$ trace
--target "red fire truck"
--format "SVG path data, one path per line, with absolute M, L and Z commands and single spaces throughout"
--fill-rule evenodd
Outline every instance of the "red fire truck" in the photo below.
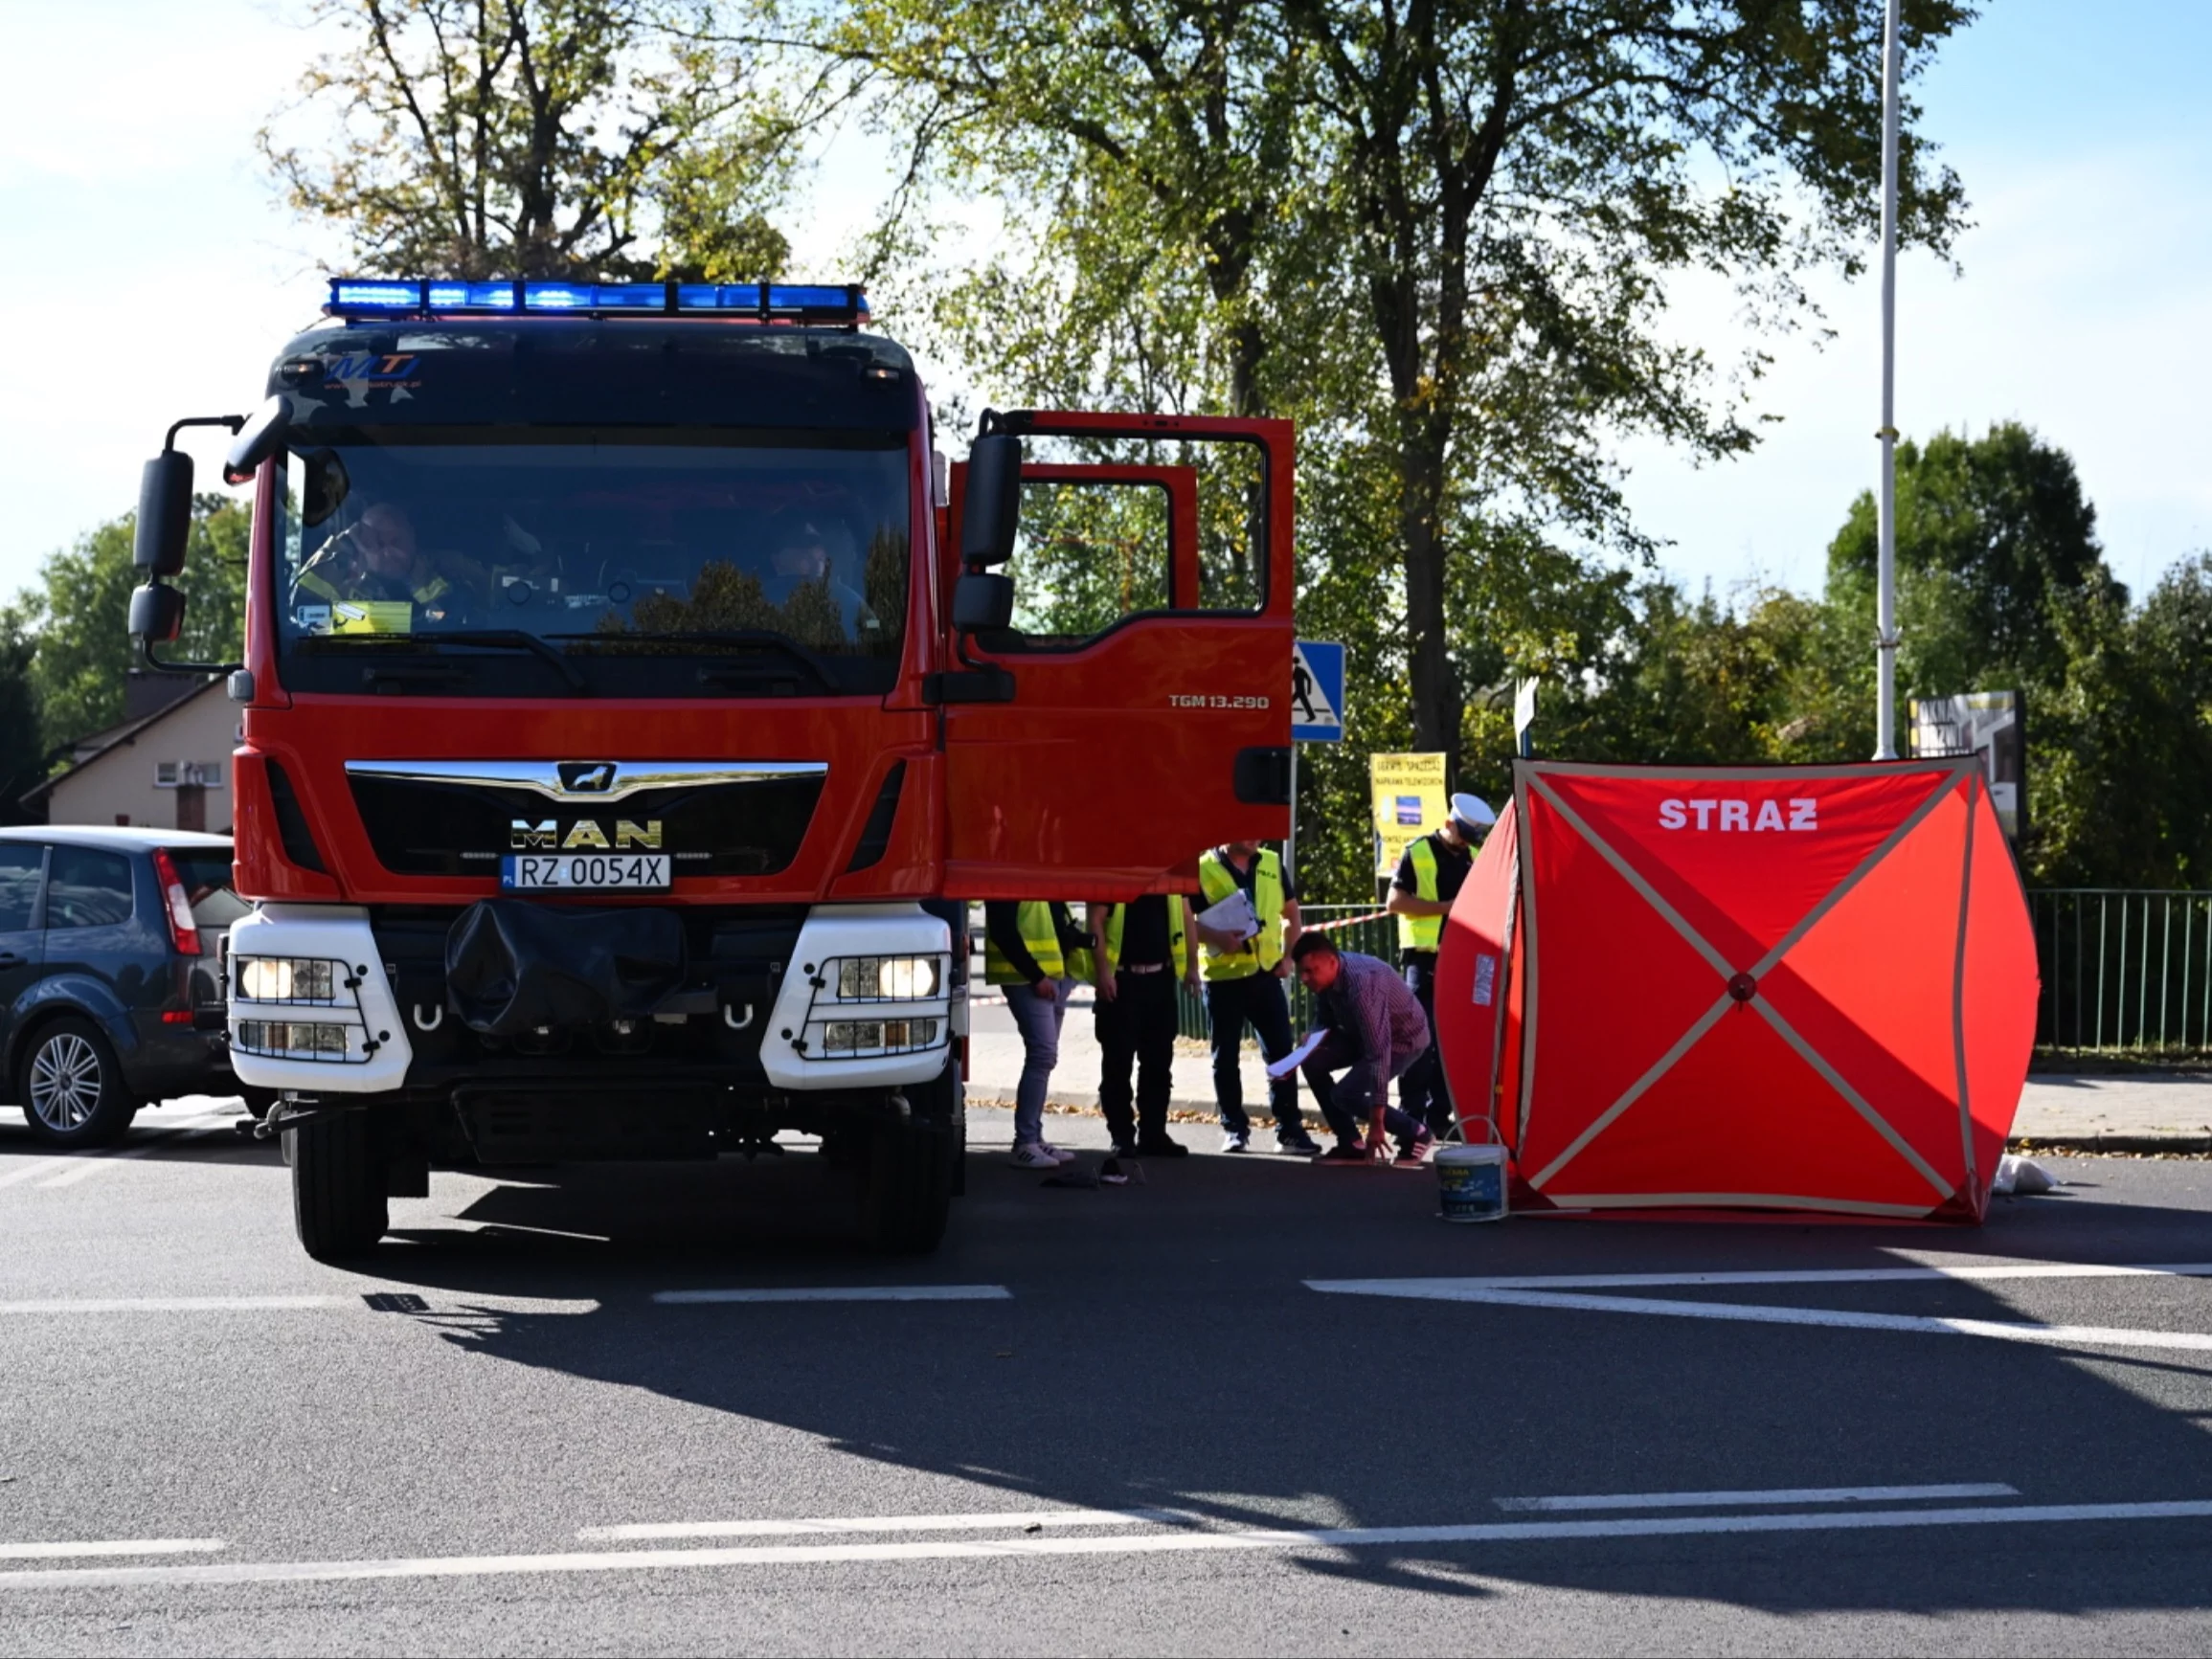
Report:
M 911 356 L 871 328 L 857 287 L 336 280 L 322 320 L 278 353 L 259 413 L 179 422 L 143 480 L 131 633 L 154 666 L 227 674 L 244 730 L 234 767 L 237 888 L 257 905 L 226 942 L 227 1029 L 240 1080 L 275 1091 L 304 1247 L 332 1257 L 373 1245 L 394 1196 L 424 1196 L 430 1168 L 759 1154 L 782 1129 L 815 1133 L 832 1163 L 854 1171 L 862 1227 L 884 1249 L 933 1248 L 962 1178 L 968 900 L 1124 898 L 1188 886 L 1199 848 L 1287 828 L 1293 439 L 1285 422 L 1088 413 L 985 413 L 964 465 L 947 465 Z M 229 427 L 225 480 L 255 491 L 243 662 L 174 663 L 158 653 L 180 637 L 192 470 L 180 428 Z

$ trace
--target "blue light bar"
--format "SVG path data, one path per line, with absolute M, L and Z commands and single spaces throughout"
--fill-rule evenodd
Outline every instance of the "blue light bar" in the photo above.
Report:
M 764 322 L 860 324 L 869 318 L 868 303 L 857 287 L 826 284 L 770 284 L 764 307 L 761 285 L 650 282 L 602 283 L 332 279 L 325 310 L 334 316 L 515 312 L 597 314 L 717 314 L 731 322 L 748 315 Z
M 427 307 L 432 310 L 482 310 L 511 311 L 515 305 L 515 285 L 510 282 L 444 282 L 434 280 L 427 284 Z
M 846 309 L 854 303 L 852 296 L 844 285 L 798 285 L 775 284 L 770 287 L 770 303 L 772 310 Z M 861 308 L 865 311 L 865 301 L 861 300 Z
M 333 311 L 395 311 L 419 309 L 423 303 L 422 284 L 416 282 L 331 280 L 329 309 Z

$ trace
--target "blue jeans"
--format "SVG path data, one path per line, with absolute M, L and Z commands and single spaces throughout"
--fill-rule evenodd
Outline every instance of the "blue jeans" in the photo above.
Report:
M 1004 987 L 1010 1011 L 1024 1042 L 1025 1057 L 1016 1093 L 1014 1142 L 1017 1148 L 1042 1139 L 1042 1119 L 1050 1075 L 1057 1063 L 1058 1042 L 1072 980 L 1051 980 L 1054 995 L 1049 1001 L 1028 984 L 1010 984 Z
M 1217 1107 L 1223 1130 L 1240 1135 L 1250 1133 L 1250 1120 L 1243 1105 L 1240 1055 L 1244 1030 L 1249 1022 L 1257 1038 L 1264 1057 L 1271 1062 L 1291 1051 L 1293 1042 L 1288 1004 L 1281 980 L 1265 971 L 1245 977 L 1206 981 L 1205 998 L 1209 1020 Z M 1279 1134 L 1297 1138 L 1305 1135 L 1294 1074 L 1272 1082 L 1270 1105 Z

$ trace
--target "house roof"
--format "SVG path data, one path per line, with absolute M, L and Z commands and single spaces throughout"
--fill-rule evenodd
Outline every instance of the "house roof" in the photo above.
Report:
M 143 734 L 219 689 L 223 682 L 212 677 L 199 687 L 149 714 L 131 719 L 79 739 L 73 745 L 75 757 L 69 766 L 48 777 L 17 798 L 24 804 L 31 805 L 43 801 L 56 786 L 118 748 L 134 745 Z

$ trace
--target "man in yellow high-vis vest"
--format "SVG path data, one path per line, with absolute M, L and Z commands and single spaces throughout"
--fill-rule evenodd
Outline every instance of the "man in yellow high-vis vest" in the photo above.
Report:
M 1241 1047 L 1246 1025 L 1252 1026 L 1268 1062 L 1288 1054 L 1293 1045 L 1288 1003 L 1282 982 L 1291 970 L 1287 953 L 1302 930 L 1297 892 L 1286 878 L 1278 855 L 1246 840 L 1209 850 L 1198 861 L 1202 901 L 1211 908 L 1241 888 L 1251 901 L 1259 930 L 1248 936 L 1195 923 L 1204 950 L 1205 992 L 1211 1034 L 1214 1083 L 1225 1153 L 1242 1153 L 1249 1147 L 1250 1122 L 1242 1100 Z M 1312 1157 L 1321 1151 L 1305 1128 L 1298 1106 L 1297 1078 L 1294 1072 L 1271 1084 L 1271 1099 L 1278 1151 Z
M 1449 815 L 1443 827 L 1408 844 L 1394 877 L 1385 908 L 1397 917 L 1401 968 L 1407 984 L 1414 991 L 1430 1021 L 1431 1043 L 1400 1081 L 1401 1106 L 1439 1136 L 1449 1132 L 1455 1114 L 1442 1072 L 1434 1025 L 1434 976 L 1444 922 L 1471 868 L 1475 851 L 1496 818 L 1487 802 L 1470 793 L 1452 796 Z
M 1194 926 L 1188 895 L 1151 895 L 1119 905 L 1091 907 L 1092 929 L 1097 942 L 1094 974 L 1095 1027 L 1101 1051 L 1100 1103 L 1117 1156 L 1179 1157 L 1190 1150 L 1168 1133 L 1179 980 L 1199 987 L 1199 960 L 1190 940 Z
M 1073 923 L 1067 904 L 1059 901 L 992 901 L 985 904 L 985 983 L 1002 989 L 1024 1043 L 1024 1065 L 1017 1084 L 1012 1161 L 1018 1167 L 1051 1171 L 1075 1156 L 1044 1139 L 1042 1121 L 1071 985 L 1091 975 L 1091 940 Z

